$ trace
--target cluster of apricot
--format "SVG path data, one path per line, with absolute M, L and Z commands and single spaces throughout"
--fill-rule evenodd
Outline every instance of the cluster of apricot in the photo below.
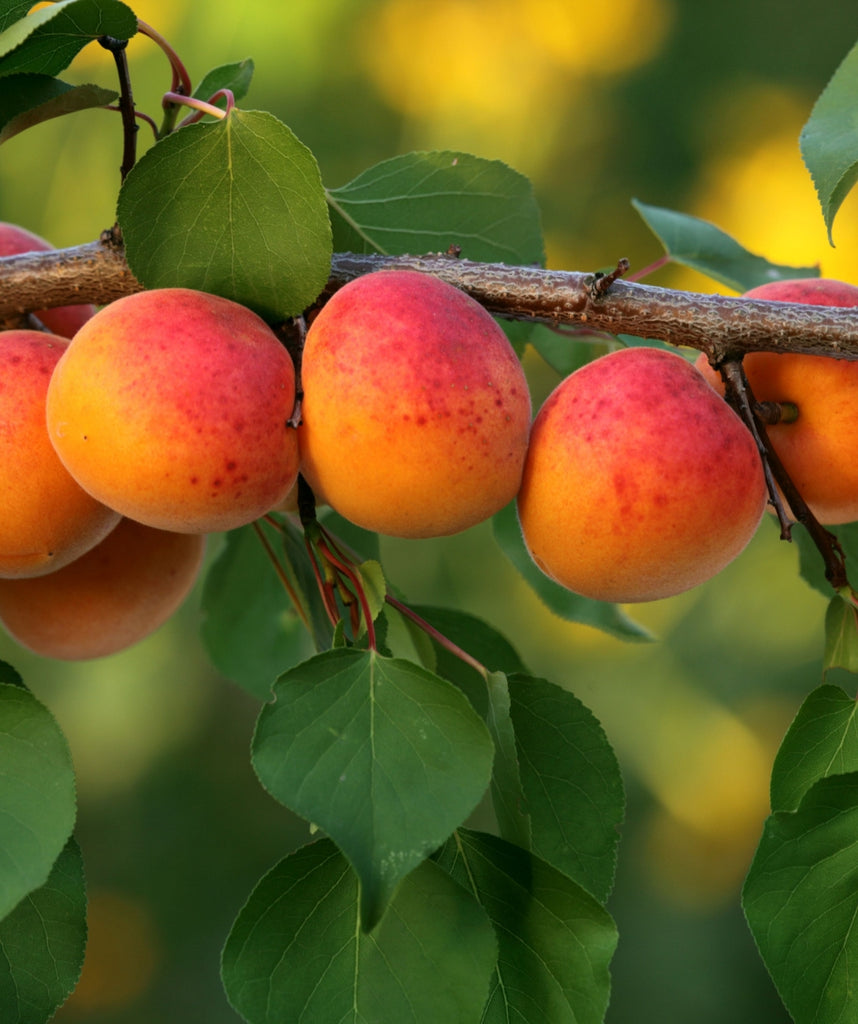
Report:
M 225 299 L 181 287 L 144 291 L 104 306 L 47 310 L 34 314 L 45 330 L 19 329 L 0 332 L 0 621 L 19 642 L 48 657 L 95 658 L 129 646 L 162 624 L 186 598 L 201 568 L 206 535 L 244 525 L 289 504 L 300 471 L 318 500 L 367 530 L 404 538 L 443 536 L 474 526 L 516 499 L 523 537 L 533 560 L 554 580 L 585 597 L 622 602 L 652 600 L 681 592 L 716 574 L 746 546 L 763 516 L 768 496 L 757 448 L 748 429 L 717 392 L 718 378 L 678 354 L 653 348 L 630 348 L 596 359 L 561 382 L 534 418 L 523 368 L 502 329 L 480 304 L 450 285 L 418 272 L 389 270 L 362 277 L 339 289 L 319 311 L 308 331 L 302 355 L 300 425 L 295 429 L 296 376 L 291 357 L 273 330 L 251 310 Z M 793 403 L 799 415 L 772 432 L 784 462 L 822 522 L 858 519 L 858 471 L 837 450 L 844 442 L 830 424 L 846 421 L 854 404 L 857 364 L 817 359 L 813 373 L 805 375 L 801 357 L 759 355 L 745 362 L 758 399 Z M 757 289 L 758 297 L 858 306 L 858 288 L 822 281 Z M 0 225 L 0 255 L 50 246 L 12 225 Z

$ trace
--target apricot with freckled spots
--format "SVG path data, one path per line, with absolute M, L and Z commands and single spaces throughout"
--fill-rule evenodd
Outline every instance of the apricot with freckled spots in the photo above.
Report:
M 585 597 L 614 602 L 651 601 L 681 593 L 713 577 L 743 550 L 756 530 L 766 506 L 767 493 L 760 459 L 752 435 L 733 410 L 709 387 L 699 372 L 677 353 L 650 348 L 629 348 L 601 357 L 574 372 L 557 386 L 535 417 L 517 509 L 525 543 L 536 564 L 554 581 Z
M 202 534 L 235 528 L 260 517 L 282 501 L 298 476 L 297 431 L 288 423 L 295 404 L 295 375 L 291 357 L 265 322 L 252 311 L 227 299 L 188 289 L 172 288 L 139 292 L 105 306 L 79 330 L 55 369 L 47 395 L 47 422 L 52 443 L 67 469 L 87 492 L 125 516 L 159 529 Z
M 52 446 L 45 423 L 45 400 L 52 373 L 69 343 L 66 339 L 33 330 L 0 331 L 0 577 L 28 577 L 50 572 L 75 559 L 99 542 L 116 524 L 120 516 L 84 491 L 62 464 Z
M 487 519 L 514 498 L 520 483 L 531 417 L 530 396 L 521 364 L 502 329 L 485 309 L 462 291 L 434 277 L 414 271 L 385 270 L 359 277 L 337 291 L 315 318 L 308 331 L 302 361 L 303 404 L 299 440 L 302 473 L 318 498 L 361 527 L 388 535 L 415 538 L 454 534 Z

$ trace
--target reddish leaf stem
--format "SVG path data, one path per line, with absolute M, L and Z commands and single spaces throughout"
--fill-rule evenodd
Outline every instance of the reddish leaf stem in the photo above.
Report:
M 252 525 L 256 534 L 262 545 L 278 577 L 304 626 L 310 631 L 311 626 L 307 614 L 300 602 L 297 595 L 279 561 L 275 552 L 259 523 L 255 521 Z
M 457 645 L 409 607 L 388 593 L 385 597 L 385 601 L 410 620 L 445 649 L 471 667 L 487 680 L 490 671 L 485 666 L 463 649 Z

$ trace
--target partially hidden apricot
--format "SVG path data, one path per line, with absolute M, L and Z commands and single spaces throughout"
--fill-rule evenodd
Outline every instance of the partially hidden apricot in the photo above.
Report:
M 81 660 L 99 658 L 122 650 L 145 638 L 170 618 L 189 594 L 200 571 L 206 541 L 202 535 L 172 533 L 151 528 L 124 518 L 102 542 L 74 562 L 51 574 L 31 579 L 0 580 L 0 621 L 11 636 L 23 646 L 44 657 L 62 660 Z
M 451 285 L 419 272 L 388 270 L 359 277 L 337 291 L 313 321 L 307 335 L 302 361 L 303 405 L 299 441 L 302 471 L 318 498 L 358 525 L 388 535 L 411 538 L 451 535 L 488 518 L 514 498 L 520 483 L 531 416 L 530 397 L 521 364 L 501 328 L 479 303 Z
M 297 431 L 287 423 L 295 404 L 295 375 L 291 357 L 267 324 L 252 311 L 232 301 L 189 289 L 170 288 L 142 292 L 118 300 L 100 310 L 76 335 L 52 376 L 47 399 L 47 421 L 51 439 L 66 468 L 91 495 L 128 517 L 164 530 L 205 533 L 231 529 L 255 520 L 283 500 L 298 475 Z
M 82 489 L 61 463 L 50 441 L 45 423 L 45 401 L 51 375 L 69 342 L 63 338 L 32 330 L 0 331 L 0 577 L 34 576 L 52 571 L 80 556 L 106 536 L 119 520 L 119 516 Z
M 534 420 L 517 510 L 524 540 L 536 565 L 561 585 L 588 598 L 618 602 L 649 601 L 678 594 L 714 576 L 745 548 L 761 520 L 767 499 L 764 477 L 753 436 L 733 411 L 706 383 L 700 373 L 677 353 L 649 348 L 631 348 L 600 357 L 565 378 L 549 396 Z
M 821 523 L 832 525 L 858 521 L 858 362 L 821 356 L 786 353 L 753 352 L 744 357 L 743 365 L 755 399 L 761 402 L 787 403 L 798 411 L 795 419 L 788 418 L 767 428 L 772 444 L 798 491 Z M 747 291 L 746 297 L 776 301 L 843 307 L 858 307 L 858 286 L 824 277 L 771 282 Z M 720 375 L 710 368 L 705 356 L 698 357 L 697 366 L 716 390 L 724 393 Z
M 34 314 L 47 330 L 62 337 L 71 338 L 82 325 L 95 314 L 96 306 L 89 304 L 78 304 L 34 311 Z M 15 255 L 28 252 L 41 252 L 53 250 L 54 246 L 44 238 L 20 226 L 7 222 L 0 222 L 0 257 Z

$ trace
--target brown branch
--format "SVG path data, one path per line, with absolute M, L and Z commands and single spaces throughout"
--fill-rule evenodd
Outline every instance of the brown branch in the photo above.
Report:
M 322 299 L 353 278 L 381 269 L 408 268 L 431 273 L 466 291 L 498 317 L 541 322 L 552 326 L 569 325 L 611 335 L 630 334 L 702 350 L 716 364 L 755 351 L 782 351 L 858 359 L 858 310 L 685 292 L 613 279 L 607 293 L 592 295 L 596 274 L 467 261 L 442 254 L 397 257 L 340 253 L 333 256 L 330 280 Z M 0 319 L 37 309 L 82 302 L 105 303 L 142 289 L 128 268 L 121 250 L 110 237 L 70 249 L 0 258 Z

